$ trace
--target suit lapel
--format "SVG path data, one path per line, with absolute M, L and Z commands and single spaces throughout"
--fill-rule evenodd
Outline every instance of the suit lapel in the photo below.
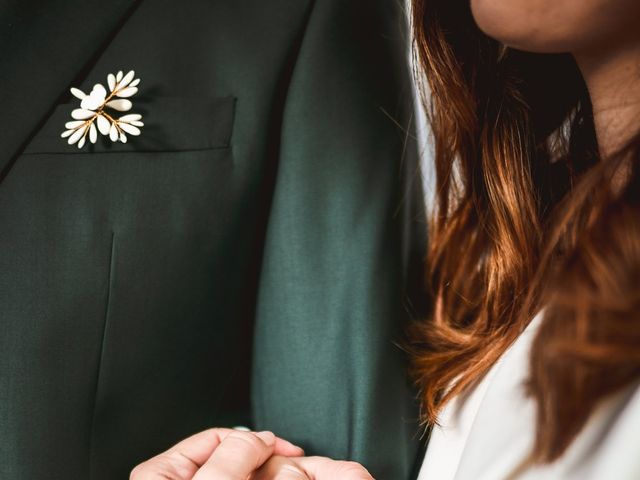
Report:
M 0 183 L 4 180 L 16 159 L 34 134 L 42 125 L 56 104 L 66 95 L 70 86 L 81 81 L 97 58 L 141 1 L 115 0 L 100 2 L 93 0 L 81 0 L 66 2 L 51 2 L 32 0 L 23 0 L 19 2 L 2 1 L 0 7 L 0 93 Z

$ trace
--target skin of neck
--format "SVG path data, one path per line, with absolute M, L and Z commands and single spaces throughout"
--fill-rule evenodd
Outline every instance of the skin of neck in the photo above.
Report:
M 600 155 L 604 158 L 620 150 L 640 132 L 640 33 L 616 46 L 604 46 L 573 53 L 586 83 L 592 103 L 595 126 Z

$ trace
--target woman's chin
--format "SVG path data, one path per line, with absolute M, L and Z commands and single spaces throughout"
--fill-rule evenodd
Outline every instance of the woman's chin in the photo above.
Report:
M 575 49 L 576 45 L 576 41 L 568 36 L 560 32 L 553 34 L 541 28 L 537 28 L 530 23 L 521 27 L 516 23 L 503 23 L 499 24 L 493 20 L 487 21 L 476 21 L 480 30 L 488 36 L 509 47 L 519 50 L 537 53 L 562 53 L 569 52 Z
M 506 45 L 520 50 L 541 53 L 558 53 L 582 51 L 619 38 L 622 31 L 635 32 L 634 26 L 640 13 L 640 2 L 636 0 L 595 0 L 581 2 L 572 0 L 470 0 L 471 12 L 478 27 L 488 36 Z

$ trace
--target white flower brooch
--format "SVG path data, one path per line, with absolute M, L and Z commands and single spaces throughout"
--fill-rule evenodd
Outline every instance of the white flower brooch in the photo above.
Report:
M 135 74 L 132 69 L 125 75 L 121 70 L 115 75 L 110 73 L 107 77 L 109 94 L 102 84 L 98 83 L 94 85 L 92 90 L 88 95 L 76 88 L 70 88 L 71 93 L 81 101 L 80 108 L 74 109 L 71 113 L 73 120 L 65 124 L 66 129 L 61 135 L 70 145 L 77 144 L 77 148 L 81 148 L 86 144 L 87 135 L 91 143 L 96 143 L 99 131 L 102 135 L 109 137 L 112 142 L 127 142 L 127 134 L 137 136 L 141 134 L 140 127 L 144 126 L 141 114 L 131 113 L 115 118 L 113 113 L 109 113 L 108 109 L 119 112 L 129 112 L 133 105 L 129 98 L 138 93 L 139 78 L 134 78 Z

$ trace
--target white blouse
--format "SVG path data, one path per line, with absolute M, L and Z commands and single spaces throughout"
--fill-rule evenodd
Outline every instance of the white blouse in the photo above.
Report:
M 533 445 L 536 424 L 534 402 L 524 394 L 523 384 L 528 374 L 530 349 L 542 316 L 538 315 L 513 345 L 508 349 L 480 383 L 469 394 L 454 399 L 444 409 L 440 417 L 440 426 L 434 427 L 419 475 L 417 480 L 499 480 L 514 478 L 525 480 L 544 479 L 640 480 L 640 390 L 638 382 L 603 402 L 593 413 L 584 428 L 561 458 L 549 465 L 532 467 L 515 477 L 509 477 L 528 455 Z

